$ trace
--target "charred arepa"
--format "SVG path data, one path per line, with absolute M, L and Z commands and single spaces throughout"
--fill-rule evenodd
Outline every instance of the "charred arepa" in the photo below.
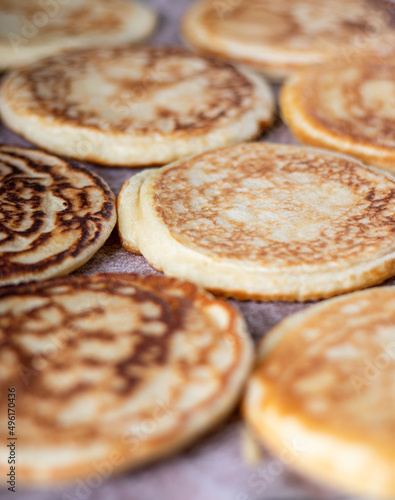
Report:
M 2 145 L 0 149 L 0 284 L 14 283 L 63 275 L 71 272 L 88 261 L 105 242 L 116 223 L 115 198 L 107 184 L 98 176 L 92 172 L 40 151 Z
M 289 317 L 273 329 L 262 341 L 259 350 L 259 361 L 248 384 L 243 406 L 246 420 L 272 451 L 282 457 L 286 455 L 292 468 L 352 493 L 376 498 L 381 497 L 393 498 L 395 494 L 395 450 L 393 445 L 395 437 L 395 399 L 393 390 L 395 374 L 395 287 L 379 287 L 329 300 Z
M 308 300 L 327 297 L 378 283 L 395 274 L 395 178 L 374 170 L 351 158 L 309 148 L 262 143 L 250 143 L 226 148 L 177 162 L 163 168 L 140 173 L 125 182 L 118 199 L 119 231 L 124 248 L 132 252 L 141 252 L 153 267 L 173 276 L 191 280 L 214 292 L 244 299 Z
M 16 390 L 17 411 L 16 434 L 18 438 L 18 483 L 58 481 L 100 473 L 107 474 L 155 460 L 185 446 L 214 426 L 232 411 L 252 364 L 252 345 L 241 317 L 230 305 L 198 290 L 195 285 L 161 276 L 111 275 L 57 279 L 5 287 L 0 290 L 1 389 L 5 394 L 10 386 Z M 6 450 L 3 446 L 0 464 L 1 473 L 6 474 Z M 3 416 L 1 436 L 6 443 L 7 424 Z M 2 398 L 2 415 L 6 415 L 7 398 Z
M 0 92 L 0 112 L 4 121 L 10 128 L 24 136 L 32 142 L 62 155 L 109 165 L 132 166 L 168 163 L 179 158 L 256 137 L 272 120 L 274 107 L 270 88 L 260 77 L 225 62 L 199 57 L 181 49 L 167 48 L 123 48 L 97 49 L 73 52 L 47 59 L 13 73 L 7 78 Z
M 304 143 L 320 146 L 353 155 L 370 164 L 395 172 L 395 63 L 363 59 L 350 64 L 344 61 L 334 62 L 329 65 L 312 67 L 294 75 L 288 80 L 281 93 L 281 111 L 284 119 L 295 135 Z
M 331 0 L 327 1 L 307 0 L 202 0 L 194 3 L 185 16 L 182 25 L 182 30 L 185 41 L 200 52 L 212 54 L 251 65 L 262 71 L 268 76 L 277 80 L 285 77 L 295 70 L 308 65 L 320 63 L 332 58 L 344 58 L 349 61 L 359 54 L 384 56 L 393 52 L 395 35 L 390 23 L 391 15 L 390 3 L 375 4 L 366 0 Z
M 153 10 L 143 2 L 120 0 L 0 0 L 0 71 L 32 63 L 40 59 L 69 49 L 119 45 L 125 43 L 131 43 L 139 41 L 149 35 L 154 29 L 157 17 Z

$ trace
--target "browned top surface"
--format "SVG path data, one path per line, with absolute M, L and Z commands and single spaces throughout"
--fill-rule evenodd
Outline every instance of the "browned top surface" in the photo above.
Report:
M 109 49 L 95 49 L 66 54 L 36 64 L 14 75 L 6 88 L 7 97 L 16 111 L 22 114 L 33 114 L 43 117 L 50 116 L 55 122 L 98 129 L 104 132 L 129 132 L 135 134 L 203 132 L 218 125 L 227 124 L 252 107 L 255 95 L 253 86 L 248 79 L 230 64 L 196 56 L 181 49 L 165 48 L 151 48 L 137 49 L 124 47 Z
M 331 0 L 327 1 L 307 0 L 242 0 L 224 1 L 212 0 L 204 3 L 197 20 L 214 40 L 222 44 L 224 48 L 230 48 L 226 44 L 242 45 L 288 51 L 339 55 L 344 55 L 344 50 L 353 52 L 361 49 L 378 48 L 382 50 L 390 50 L 394 35 L 391 28 L 389 11 L 372 2 L 356 0 Z M 251 55 L 246 52 L 245 57 Z
M 283 416 L 292 414 L 306 422 L 311 429 L 318 428 L 351 439 L 362 440 L 367 444 L 371 443 L 385 449 L 393 461 L 395 456 L 392 444 L 395 433 L 395 395 L 394 390 L 395 366 L 395 291 L 393 287 L 386 287 L 348 295 L 331 302 L 322 303 L 314 315 L 314 308 L 300 321 L 288 324 L 285 333 L 263 359 L 255 372 L 255 376 L 262 381 L 266 389 L 265 401 L 261 401 L 263 410 L 274 404 Z M 269 334 L 262 346 L 271 339 Z
M 7 146 L 0 146 L 0 282 L 5 283 L 15 280 L 23 280 L 26 275 L 38 275 L 51 267 L 63 264 L 70 267 L 70 263 L 80 257 L 83 252 L 97 244 L 104 233 L 108 234 L 114 222 L 115 214 L 115 204 L 114 197 L 109 188 L 97 175 L 81 167 L 77 167 L 55 157 L 37 151 Z
M 160 276 L 142 276 L 123 274 L 98 275 L 93 277 L 65 278 L 17 286 L 3 287 L 0 291 L 0 388 L 5 394 L 9 386 L 16 387 L 19 449 L 19 465 L 24 469 L 45 469 L 45 464 L 34 465 L 35 452 L 41 455 L 48 446 L 56 446 L 59 453 L 52 451 L 46 462 L 48 471 L 78 461 L 84 462 L 84 449 L 99 447 L 98 455 L 108 457 L 108 449 L 122 444 L 128 461 L 132 462 L 144 453 L 145 443 L 167 442 L 170 449 L 175 435 L 185 432 L 184 423 L 224 394 L 224 389 L 245 355 L 245 344 L 240 335 L 239 316 L 232 307 L 199 291 L 195 285 Z M 2 398 L 0 410 L 1 433 L 8 429 L 5 421 L 7 400 Z M 157 417 L 161 410 L 168 414 L 167 419 Z M 141 439 L 140 448 L 135 448 L 133 439 Z M 65 451 L 73 447 L 71 459 Z M 148 419 L 152 426 L 141 426 Z M 128 440 L 124 439 L 124 432 L 128 430 Z M 207 418 L 208 408 L 202 417 Z
M 395 181 L 369 170 L 357 161 L 313 150 L 297 147 L 256 143 L 231 147 L 218 152 L 211 152 L 183 162 L 159 175 L 154 184 L 154 203 L 158 214 L 164 221 L 175 238 L 186 246 L 217 258 L 243 260 L 265 266 L 269 269 L 302 265 L 312 267 L 326 263 L 336 267 L 357 263 L 392 251 L 395 244 Z
M 366 59 L 352 65 L 343 61 L 315 69 L 306 70 L 302 73 L 293 93 L 295 104 L 307 118 L 331 133 L 344 139 L 395 149 L 395 66 L 388 61 L 375 62 Z

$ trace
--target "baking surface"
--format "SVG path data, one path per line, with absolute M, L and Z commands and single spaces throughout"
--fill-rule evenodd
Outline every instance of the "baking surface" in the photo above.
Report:
M 145 468 L 106 479 L 106 472 L 91 475 L 62 487 L 39 490 L 23 490 L 17 483 L 17 493 L 12 498 L 20 500 L 85 500 L 91 498 L 97 500 L 212 500 L 297 500 L 342 499 L 351 498 L 302 478 L 278 460 L 265 452 L 263 458 L 252 466 L 247 464 L 242 453 L 242 436 L 243 426 L 238 415 L 234 415 L 229 422 L 184 452 Z M 115 229 L 103 248 L 84 266 L 74 273 L 78 275 L 102 272 L 136 272 L 142 274 L 155 273 L 142 256 L 133 256 L 122 249 Z M 250 332 L 256 341 L 281 319 L 310 305 L 278 302 L 263 303 L 231 301 L 238 306 L 246 318 Z M 186 0 L 149 0 L 148 2 L 160 12 L 161 20 L 155 35 L 149 40 L 149 44 L 180 45 L 181 41 L 178 32 L 178 24 L 181 13 L 190 2 Z M 132 175 L 138 173 L 142 169 L 112 168 L 86 165 L 103 177 L 117 196 L 124 181 Z M 285 143 L 298 143 L 278 118 L 274 126 L 262 136 L 261 140 Z M 0 143 L 27 146 L 32 145 L 0 124 Z M 297 443 L 284 443 L 284 450 L 292 464 L 292 455 L 303 452 Z M 0 499 L 9 498 L 10 492 L 3 488 L 0 492 Z M 138 439 L 143 440 L 148 427 L 142 426 Z M 231 3 L 235 0 L 217 0 L 221 3 Z M 92 144 L 81 144 L 82 147 L 92 147 Z M 385 284 L 395 284 L 394 279 Z

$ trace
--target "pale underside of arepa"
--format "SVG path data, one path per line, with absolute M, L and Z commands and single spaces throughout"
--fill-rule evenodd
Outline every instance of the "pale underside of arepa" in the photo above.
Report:
M 395 180 L 391 177 L 369 168 L 351 158 L 308 148 L 255 143 L 231 147 L 184 160 L 163 168 L 139 174 L 126 182 L 118 198 L 118 226 L 123 246 L 129 251 L 142 253 L 153 267 L 168 274 L 193 281 L 214 292 L 244 299 L 308 300 L 327 297 L 380 282 L 395 272 L 394 198 Z

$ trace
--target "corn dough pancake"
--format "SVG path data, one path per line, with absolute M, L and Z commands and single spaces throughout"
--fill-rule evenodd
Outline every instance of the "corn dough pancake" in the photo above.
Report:
M 119 45 L 125 43 L 137 42 L 151 34 L 156 24 L 157 17 L 153 10 L 143 2 L 120 0 L 0 0 L 0 71 L 32 63 L 43 58 L 69 49 Z
M 9 386 L 16 389 L 16 426 L 19 484 L 48 482 L 83 477 L 105 470 L 107 475 L 154 460 L 182 448 L 211 428 L 232 411 L 252 364 L 252 344 L 241 316 L 232 306 L 201 291 L 193 284 L 161 276 L 145 276 L 118 274 L 104 274 L 91 277 L 59 278 L 39 283 L 5 287 L 0 290 L 1 389 L 6 396 Z M 3 397 L 0 415 L 2 441 L 6 443 L 7 425 L 7 397 Z M 7 468 L 6 451 L 4 445 L 1 450 L 0 469 L 4 477 Z
M 0 112 L 5 123 L 32 142 L 56 153 L 75 158 L 109 165 L 134 166 L 166 163 L 193 154 L 253 138 L 272 122 L 274 106 L 271 90 L 261 77 L 227 63 L 197 56 L 181 49 L 169 48 L 141 48 L 122 47 L 111 49 L 96 49 L 65 54 L 46 60 L 11 74 L 6 80 L 0 92 Z
M 351 158 L 313 149 L 275 144 L 252 143 L 235 146 L 193 157 L 153 171 L 144 171 L 125 182 L 118 199 L 118 227 L 123 247 L 132 252 L 141 252 L 152 266 L 170 275 L 190 280 L 214 292 L 244 299 L 285 300 L 307 300 L 327 297 L 377 283 L 395 274 L 395 178 L 369 168 Z
M 258 363 L 248 383 L 243 405 L 243 413 L 248 423 L 253 429 L 275 453 L 284 456 L 284 448 L 294 442 L 292 457 L 287 456 L 292 467 L 312 477 L 352 493 L 373 498 L 395 496 L 395 452 L 393 444 L 395 435 L 395 399 L 394 394 L 395 360 L 395 287 L 380 287 L 335 298 L 309 308 L 282 321 L 260 342 Z
M 393 52 L 395 35 L 390 23 L 390 17 L 392 10 L 388 4 L 376 4 L 363 0 L 205 0 L 195 2 L 186 13 L 182 22 L 182 31 L 185 41 L 200 52 L 212 54 L 251 65 L 275 80 L 281 80 L 297 69 L 313 64 L 320 63 L 332 58 L 344 58 L 349 62 L 359 55 L 385 57 Z
M 292 76 L 283 88 L 281 95 L 281 111 L 284 119 L 293 132 L 302 142 L 350 154 L 372 165 L 395 172 L 395 65 L 390 62 L 377 62 L 364 60 L 350 65 L 340 61 L 323 67 L 310 68 Z
M 0 285 L 68 274 L 88 261 L 106 241 L 116 223 L 115 197 L 106 183 L 97 175 L 86 169 L 72 165 L 54 156 L 35 150 L 3 145 L 0 148 Z

